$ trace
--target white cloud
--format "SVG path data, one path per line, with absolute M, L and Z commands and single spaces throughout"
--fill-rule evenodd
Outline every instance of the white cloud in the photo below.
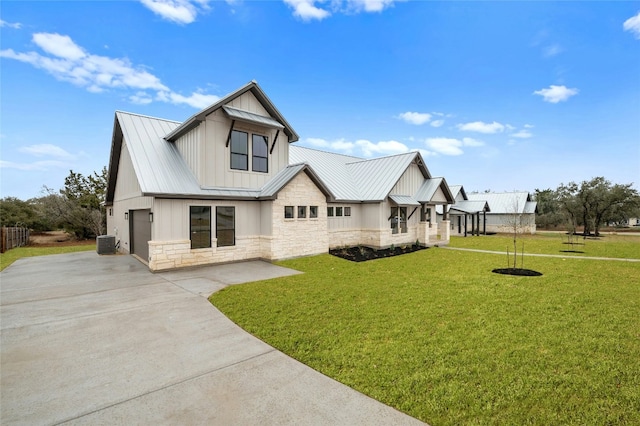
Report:
M 30 171 L 34 170 L 39 171 L 46 171 L 52 168 L 65 168 L 69 167 L 69 163 L 53 160 L 42 161 L 38 161 L 31 163 L 17 163 L 8 161 L 0 160 L 0 168 L 14 169 L 26 171 Z
M 626 20 L 623 24 L 623 28 L 624 30 L 632 33 L 636 39 L 640 39 L 640 13 L 639 11 L 636 15 Z
M 439 120 L 435 120 L 431 122 L 430 123 L 431 126 L 436 128 L 441 127 L 444 123 L 445 121 L 441 119 Z
M 467 123 L 461 124 L 457 126 L 460 130 L 465 131 L 470 131 L 488 134 L 492 134 L 496 133 L 503 132 L 506 126 L 495 121 L 491 123 L 485 123 L 481 121 Z
M 285 4 L 293 8 L 293 14 L 298 17 L 305 21 L 309 21 L 314 19 L 321 20 L 330 16 L 329 12 L 323 9 L 319 8 L 315 6 L 316 0 L 284 0 Z
M 23 26 L 22 25 L 21 23 L 11 23 L 0 19 L 0 27 L 6 27 L 15 29 L 19 29 Z
M 432 116 L 428 113 L 410 112 L 403 112 L 396 117 L 410 124 L 421 125 L 430 121 Z
M 199 0 L 195 1 L 189 0 L 139 0 L 142 4 L 156 14 L 165 19 L 180 24 L 189 24 L 194 22 L 199 12 L 208 9 L 209 0 Z
M 534 128 L 536 126 L 529 124 L 525 124 L 524 127 L 528 129 Z
M 58 146 L 51 144 L 38 144 L 18 148 L 18 151 L 38 157 L 47 156 L 59 158 L 64 159 L 70 159 L 74 158 L 74 156 L 62 148 Z
M 366 157 L 371 157 L 375 155 L 392 155 L 397 154 L 404 153 L 409 151 L 408 147 L 404 144 L 400 142 L 394 140 L 388 141 L 381 141 L 376 143 L 366 140 L 359 140 L 354 143 L 362 150 L 363 155 Z
M 511 137 L 523 139 L 530 138 L 534 135 L 528 130 L 524 129 L 514 133 L 510 134 L 509 136 Z
M 194 92 L 187 96 L 175 92 L 162 83 L 160 79 L 141 66 L 134 66 L 127 58 L 114 58 L 92 54 L 76 44 L 69 36 L 52 33 L 36 33 L 31 40 L 47 54 L 32 52 L 21 53 L 10 49 L 0 50 L 0 57 L 17 60 L 44 70 L 59 80 L 66 81 L 94 93 L 99 93 L 110 89 L 133 90 L 134 94 L 127 96 L 131 102 L 139 104 L 147 104 L 154 100 L 176 104 L 184 104 L 201 109 L 219 100 L 218 96 L 205 94 L 200 91 Z M 147 92 L 154 91 L 156 96 Z
M 546 46 L 543 50 L 543 56 L 546 57 L 552 57 L 556 56 L 564 51 L 564 49 L 558 44 L 551 44 L 553 45 Z
M 357 12 L 363 11 L 368 12 L 380 12 L 393 4 L 395 0 L 346 0 L 348 10 L 353 10 Z
M 462 139 L 462 142 L 464 146 L 476 147 L 480 146 L 484 146 L 484 142 L 471 138 L 466 137 Z
M 453 156 L 461 155 L 465 152 L 461 148 L 465 146 L 472 147 L 484 146 L 484 142 L 471 138 L 466 137 L 461 140 L 459 139 L 439 137 L 440 138 L 428 138 L 425 140 L 425 144 L 429 149 L 438 154 Z
M 385 141 L 380 141 L 376 143 L 363 139 L 352 142 L 342 138 L 336 140 L 330 141 L 320 138 L 305 138 L 305 144 L 321 149 L 350 155 L 355 154 L 367 157 L 398 154 L 402 153 L 409 152 L 409 148 L 404 144 L 395 140 Z M 356 149 L 360 152 L 355 153 Z
M 69 36 L 57 34 L 58 33 L 34 33 L 31 40 L 44 51 L 60 58 L 71 60 L 78 60 L 86 56 L 86 53 L 79 46 L 75 44 Z
M 568 88 L 565 86 L 549 85 L 551 87 L 532 92 L 534 94 L 539 95 L 543 97 L 544 101 L 552 103 L 556 103 L 567 100 L 572 96 L 578 94 L 579 90 L 575 88 Z

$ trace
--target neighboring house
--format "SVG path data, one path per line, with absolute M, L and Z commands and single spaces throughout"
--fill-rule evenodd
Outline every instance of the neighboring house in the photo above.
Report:
M 486 223 L 482 225 L 486 227 L 486 232 L 497 232 L 504 233 L 513 232 L 514 226 L 518 226 L 518 232 L 535 234 L 536 230 L 535 215 L 537 202 L 533 201 L 531 195 L 527 192 L 505 192 L 503 193 L 471 193 L 467 195 L 469 201 L 479 201 L 486 202 L 491 210 L 486 212 Z
M 449 207 L 451 235 L 460 235 L 467 236 L 469 232 L 472 235 L 486 234 L 487 230 L 487 218 L 486 214 L 491 211 L 487 200 L 469 200 L 465 191 L 462 185 L 452 185 L 450 188 L 456 202 Z M 442 208 L 438 208 L 438 216 L 442 215 Z
M 115 112 L 106 200 L 108 233 L 116 236 L 119 251 L 135 255 L 153 270 L 164 270 L 188 266 L 255 259 L 274 260 L 323 253 L 334 247 L 360 244 L 375 247 L 408 244 L 418 241 L 424 245 L 449 242 L 449 223 L 447 219 L 435 224 L 435 206 L 452 204 L 454 199 L 444 178 L 432 178 L 420 154 L 415 152 L 369 160 L 292 146 L 299 137 L 254 80 L 181 123 L 123 112 Z

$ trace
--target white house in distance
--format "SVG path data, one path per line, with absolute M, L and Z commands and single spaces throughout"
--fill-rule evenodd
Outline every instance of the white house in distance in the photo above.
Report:
M 451 185 L 450 189 L 456 202 L 449 207 L 450 228 L 450 235 L 468 236 L 468 234 L 477 235 L 491 233 L 506 233 L 513 232 L 514 225 L 518 227 L 518 232 L 535 234 L 536 230 L 535 217 L 537 202 L 533 201 L 530 193 L 520 191 L 496 193 L 487 192 L 483 193 L 471 193 L 467 194 L 462 185 Z M 437 206 L 438 218 L 440 218 L 445 207 Z
M 252 81 L 183 122 L 172 121 L 116 111 L 113 130 L 106 201 L 108 234 L 115 235 L 119 252 L 134 254 L 154 271 L 190 266 L 254 259 L 272 260 L 325 253 L 331 248 L 359 244 L 378 248 L 419 242 L 422 246 L 449 242 L 449 223 L 446 216 L 437 224 L 435 207 L 453 204 L 454 198 L 444 178 L 433 178 L 418 151 L 373 159 L 364 159 L 292 146 L 298 139 L 297 134 L 256 82 Z

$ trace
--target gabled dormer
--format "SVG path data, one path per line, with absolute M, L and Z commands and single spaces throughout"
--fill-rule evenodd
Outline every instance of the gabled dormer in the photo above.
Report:
M 289 144 L 298 140 L 297 134 L 255 81 L 253 81 L 192 116 L 164 138 L 174 144 L 189 166 L 202 188 L 261 188 L 279 172 L 289 164 Z

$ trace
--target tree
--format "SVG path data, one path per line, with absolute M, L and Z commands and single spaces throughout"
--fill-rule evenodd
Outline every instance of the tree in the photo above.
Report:
M 631 188 L 632 184 L 614 184 L 602 177 L 597 177 L 588 181 L 584 181 L 579 185 L 573 181 L 566 185 L 562 184 L 558 187 L 557 198 L 563 212 L 569 221 L 569 232 L 573 231 L 577 225 L 582 225 L 584 229 L 584 235 L 588 235 L 594 232 L 596 236 L 600 233 L 601 224 L 615 218 L 631 214 L 640 206 L 640 195 L 637 190 Z
M 106 192 L 107 178 L 107 171 L 104 167 L 100 174 L 95 173 L 86 177 L 71 170 L 69 174 L 65 179 L 65 187 L 58 192 L 44 185 L 43 190 L 44 195 L 38 199 L 37 208 L 40 214 L 49 216 L 53 223 L 69 232 L 74 234 L 77 238 L 83 239 L 95 237 L 104 233 L 106 215 L 103 203 Z
M 558 200 L 558 192 L 549 188 L 544 190 L 536 189 L 535 190 L 534 198 L 537 203 L 536 222 L 537 226 L 544 228 L 554 228 L 561 224 L 563 220 L 560 204 Z

